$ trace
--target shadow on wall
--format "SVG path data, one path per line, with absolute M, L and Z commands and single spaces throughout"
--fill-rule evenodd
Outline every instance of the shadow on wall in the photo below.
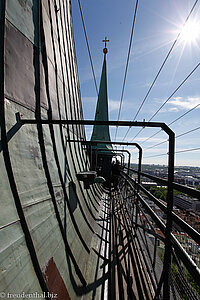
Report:
M 74 182 L 72 180 L 69 184 L 69 201 L 72 212 L 74 212 L 77 207 L 77 201 L 78 203 L 77 196 L 78 198 L 76 191 L 76 186 Z

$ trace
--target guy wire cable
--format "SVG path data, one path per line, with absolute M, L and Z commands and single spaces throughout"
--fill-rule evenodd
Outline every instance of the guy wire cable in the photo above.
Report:
M 182 118 L 186 115 L 200 106 L 200 103 L 196 105 L 195 106 L 184 113 L 168 124 L 167 125 L 169 126 L 173 124 Z M 145 140 L 141 142 L 141 144 L 147 141 L 152 138 L 160 132 L 163 130 L 160 130 L 158 131 L 149 137 Z
M 136 19 L 137 9 L 139 0 L 136 0 L 136 3 L 134 13 L 133 22 L 132 27 L 130 40 L 128 52 L 126 65 L 125 70 L 124 79 L 123 84 L 121 97 L 120 101 L 120 105 L 118 115 L 117 121 L 119 121 L 121 112 L 123 98 L 125 86 L 127 74 L 129 61 L 130 57 L 130 54 L 132 43 L 134 31 Z M 116 140 L 117 134 L 118 128 L 119 127 L 116 127 L 115 136 L 115 142 Z
M 171 47 L 160 68 L 152 83 L 145 96 L 133 120 L 134 122 L 139 113 L 147 98 L 156 81 L 160 74 L 163 68 L 171 53 L 181 34 L 183 29 L 187 22 L 195 7 L 198 1 L 199 0 L 196 0 L 189 13 L 183 25 L 181 30 L 178 34 Z M 126 133 L 124 139 L 123 137 L 123 141 L 126 137 L 131 128 L 130 126 Z
M 197 64 L 197 65 L 189 74 L 181 83 L 175 90 L 167 99 L 159 108 L 153 115 L 149 120 L 149 122 L 154 118 L 163 107 L 172 97 L 180 88 L 188 79 L 200 65 L 200 63 Z
M 190 133 L 200 129 L 200 125 L 199 127 L 197 127 L 188 131 L 183 133 L 176 136 L 175 135 L 175 139 L 176 139 Z M 168 139 L 165 140 L 152 146 L 145 148 L 144 149 L 144 150 L 153 148 L 162 144 L 168 141 Z
M 200 65 L 200 64 L 199 62 L 196 66 L 187 76 L 179 85 L 167 99 L 159 108 L 148 121 L 149 122 L 153 119 L 164 106 L 174 95 L 182 86 L 189 78 Z M 133 141 L 139 134 L 144 128 L 142 128 L 133 138 L 131 141 Z
M 195 148 L 187 149 L 175 151 L 175 154 L 189 152 L 195 151 L 199 151 L 200 149 L 200 147 Z M 161 156 L 168 155 L 168 153 L 163 153 L 161 154 L 153 155 L 149 156 L 145 156 L 144 158 L 148 158 Z
M 83 15 L 81 4 L 80 0 L 78 0 L 79 6 L 82 22 L 83 27 L 86 41 L 89 57 L 92 70 L 93 77 L 96 91 L 97 93 L 97 97 L 98 95 L 98 90 L 96 80 L 94 69 L 93 65 L 92 58 L 90 50 L 89 43 L 87 35 L 86 28 Z

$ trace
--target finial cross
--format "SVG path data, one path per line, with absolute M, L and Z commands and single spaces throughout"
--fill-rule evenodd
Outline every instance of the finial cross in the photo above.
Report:
M 107 42 L 109 42 L 109 39 L 108 41 L 106 36 L 104 40 L 101 41 L 104 42 L 105 42 L 105 49 L 107 45 Z

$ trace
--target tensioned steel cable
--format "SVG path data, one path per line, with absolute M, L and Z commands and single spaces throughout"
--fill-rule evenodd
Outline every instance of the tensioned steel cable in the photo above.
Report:
M 167 99 L 159 108 L 148 121 L 149 122 L 153 119 L 164 106 L 174 95 L 181 87 L 189 78 L 195 71 L 200 65 L 200 63 L 197 64 L 197 65 L 187 76 L 179 85 Z M 131 141 L 133 141 L 140 133 L 144 128 L 141 128 L 139 132 L 135 135 Z
M 194 107 L 190 109 L 174 120 L 168 124 L 167 125 L 169 126 L 173 124 L 182 118 L 186 115 L 200 106 L 200 103 L 194 106 Z M 160 130 L 158 131 L 149 137 L 141 143 L 141 144 L 147 141 L 152 138 L 160 132 L 163 130 Z
M 149 122 L 154 118 L 163 107 L 173 96 L 180 88 L 188 79 L 200 65 L 200 63 L 197 64 L 197 65 L 189 74 L 181 83 L 175 90 L 167 99 L 159 108 L 153 115 L 149 120 Z
M 200 129 L 200 125 L 199 127 L 197 127 L 181 134 L 178 135 L 174 138 L 176 139 L 185 135 L 193 132 Z M 167 139 L 163 141 L 152 146 L 145 148 L 143 149 L 145 150 L 153 148 L 158 146 L 162 144 L 167 142 L 169 140 Z
M 152 155 L 143 157 L 143 159 L 146 158 L 150 158 L 162 156 L 168 155 L 168 153 L 161 153 L 163 154 Z
M 188 131 L 183 133 L 176 136 L 176 138 L 178 138 L 190 133 L 200 129 L 200 125 L 199 127 L 197 127 Z
M 136 17 L 138 5 L 139 0 L 137 0 L 136 3 L 134 13 L 132 28 L 131 33 L 129 46 L 128 51 L 127 60 L 125 70 L 124 79 L 122 89 L 121 97 L 120 101 L 120 105 L 118 115 L 117 121 L 119 121 L 121 112 L 123 99 L 125 86 L 127 75 L 128 67 L 130 58 L 130 54 L 132 43 L 134 31 L 136 19 Z M 115 140 L 116 140 L 118 129 L 118 127 L 116 127 L 115 136 Z
M 143 149 L 145 150 L 153 148 L 165 143 L 168 142 L 168 139 L 165 140 L 152 146 L 145 148 Z M 176 136 L 175 138 L 177 138 Z
M 93 77 L 96 91 L 97 93 L 97 97 L 98 95 L 98 91 L 96 79 L 93 65 L 92 58 L 89 45 L 89 41 L 88 40 L 86 28 L 84 20 L 83 13 L 80 0 L 78 0 L 79 6 L 82 22 L 83 27 L 86 41 L 89 57 L 92 70 Z
M 195 148 L 187 149 L 175 151 L 175 154 L 189 152 L 196 151 L 200 150 L 200 147 Z M 168 155 L 168 153 L 162 153 L 162 154 L 147 156 L 143 158 L 148 158 L 161 156 Z
M 183 29 L 187 22 L 195 7 L 198 1 L 199 0 L 196 0 L 187 17 L 183 25 L 181 30 L 178 34 L 171 47 L 160 68 L 153 81 L 144 98 L 133 120 L 134 122 L 144 104 L 148 96 L 154 85 L 162 70 L 171 53 L 179 38 L 181 34 Z M 126 137 L 131 128 L 131 126 L 127 131 L 124 138 L 123 137 L 123 141 Z
M 175 153 L 179 153 L 188 152 L 200 150 L 200 147 L 196 148 L 188 149 L 176 151 Z

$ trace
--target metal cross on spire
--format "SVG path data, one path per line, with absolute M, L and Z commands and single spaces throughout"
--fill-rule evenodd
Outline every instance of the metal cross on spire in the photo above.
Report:
M 109 42 L 109 39 L 108 41 L 106 36 L 104 40 L 101 41 L 104 42 L 105 42 L 105 49 L 107 45 L 107 42 Z
M 101 41 L 105 43 L 105 48 L 103 49 L 103 53 L 106 54 L 108 53 L 108 50 L 106 46 L 107 46 L 107 42 L 109 42 L 109 40 L 107 38 L 106 36 L 104 40 Z

